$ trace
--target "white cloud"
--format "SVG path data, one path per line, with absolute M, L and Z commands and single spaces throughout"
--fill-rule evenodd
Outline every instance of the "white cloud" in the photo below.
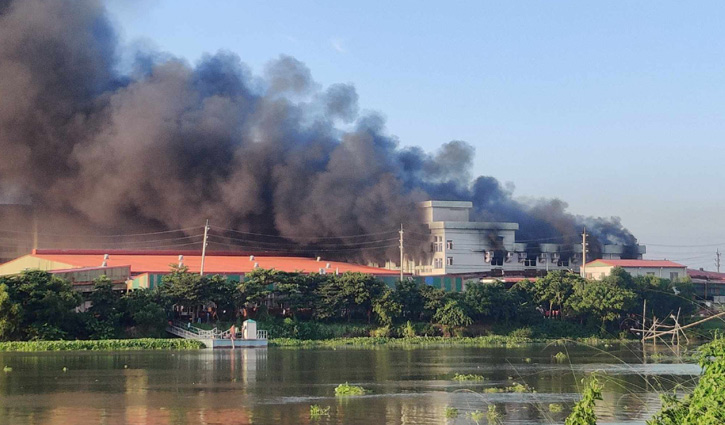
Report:
M 339 53 L 346 53 L 347 51 L 343 43 L 343 40 L 339 38 L 334 38 L 330 40 L 330 44 L 333 49 Z

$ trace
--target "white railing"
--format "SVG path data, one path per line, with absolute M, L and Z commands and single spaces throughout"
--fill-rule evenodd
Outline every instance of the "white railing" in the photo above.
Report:
M 215 327 L 210 330 L 205 330 L 179 322 L 177 322 L 167 327 L 167 331 L 175 335 L 188 339 L 195 339 L 199 340 L 206 339 L 230 339 L 231 335 L 230 329 L 222 331 Z M 256 339 L 263 340 L 268 340 L 268 331 L 264 330 L 257 330 Z M 241 330 L 235 333 L 235 339 L 244 339 Z

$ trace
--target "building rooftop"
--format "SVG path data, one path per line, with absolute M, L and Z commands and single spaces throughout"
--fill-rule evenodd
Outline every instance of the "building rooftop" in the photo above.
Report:
M 423 208 L 428 207 L 458 208 L 473 208 L 473 203 L 469 201 L 442 201 L 430 200 L 428 201 L 424 201 L 419 203 L 418 205 Z
M 428 224 L 430 229 L 439 229 L 443 228 L 448 229 L 459 229 L 482 230 L 518 230 L 519 226 L 518 223 L 499 222 L 467 222 L 445 221 L 435 221 Z
M 13 264 L 35 266 L 29 268 L 38 268 L 48 270 L 100 267 L 103 263 L 105 253 L 109 256 L 106 262 L 107 267 L 130 266 L 132 275 L 147 273 L 169 273 L 171 266 L 179 264 L 179 254 L 183 255 L 183 264 L 188 267 L 190 272 L 196 273 L 200 272 L 201 256 L 199 252 L 142 251 L 84 250 L 80 251 L 66 250 L 37 250 L 30 254 L 4 264 L 0 266 L 0 275 L 4 270 L 14 270 Z M 204 272 L 210 274 L 241 274 L 251 272 L 256 267 L 289 272 L 318 273 L 322 267 L 329 273 L 357 272 L 381 276 L 386 275 L 398 275 L 399 271 L 390 270 L 322 259 L 318 262 L 315 258 L 272 256 L 262 256 L 256 255 L 252 258 L 249 254 L 219 253 L 212 252 L 206 254 Z
M 586 267 L 595 266 L 633 267 L 652 268 L 685 268 L 685 266 L 668 260 L 645 260 L 623 259 L 619 260 L 615 259 L 598 259 L 586 264 Z
M 721 273 L 709 271 L 700 270 L 692 269 L 687 269 L 688 276 L 689 276 L 693 279 L 702 279 L 712 281 L 721 282 L 725 283 L 725 273 Z

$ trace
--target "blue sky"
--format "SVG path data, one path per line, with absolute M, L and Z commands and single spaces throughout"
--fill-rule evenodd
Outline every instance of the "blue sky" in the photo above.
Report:
M 557 197 L 567 201 L 573 214 L 616 216 L 648 247 L 648 258 L 676 259 L 695 267 L 713 269 L 714 249 L 725 250 L 725 150 L 721 147 L 725 130 L 725 2 L 626 1 L 606 2 L 556 1 L 389 2 L 277 1 L 107 0 L 107 7 L 127 49 L 146 44 L 196 63 L 202 54 L 225 50 L 235 52 L 256 72 L 269 60 L 286 53 L 306 63 L 319 84 L 354 83 L 363 109 L 378 111 L 386 117 L 388 132 L 399 137 L 401 145 L 418 145 L 429 151 L 452 139 L 465 140 L 476 147 L 475 172 L 515 184 L 517 197 Z

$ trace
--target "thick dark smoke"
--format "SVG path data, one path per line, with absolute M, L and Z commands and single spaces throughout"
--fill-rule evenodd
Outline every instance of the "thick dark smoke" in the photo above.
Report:
M 209 217 L 218 226 L 249 232 L 279 235 L 283 241 L 305 244 L 324 242 L 350 243 L 348 236 L 397 228 L 401 222 L 415 231 L 418 219 L 414 203 L 430 198 L 474 201 L 477 218 L 520 222 L 524 239 L 563 237 L 576 241 L 582 224 L 587 224 L 600 241 L 633 243 L 634 239 L 617 221 L 577 217 L 567 213 L 563 201 L 539 201 L 530 205 L 515 201 L 510 190 L 491 177 L 471 177 L 473 147 L 462 141 L 447 142 L 433 156 L 417 148 L 400 149 L 396 139 L 386 134 L 382 117 L 358 112 L 358 97 L 353 85 L 339 84 L 324 88 L 315 83 L 309 69 L 294 57 L 282 56 L 268 63 L 262 76 L 254 76 L 236 54 L 223 52 L 207 56 L 194 66 L 165 54 L 140 55 L 132 75 L 117 74 L 117 40 L 101 2 L 90 0 L 45 1 L 40 0 L 0 1 L 0 194 L 31 201 L 40 209 L 92 232 L 173 229 L 199 226 Z

